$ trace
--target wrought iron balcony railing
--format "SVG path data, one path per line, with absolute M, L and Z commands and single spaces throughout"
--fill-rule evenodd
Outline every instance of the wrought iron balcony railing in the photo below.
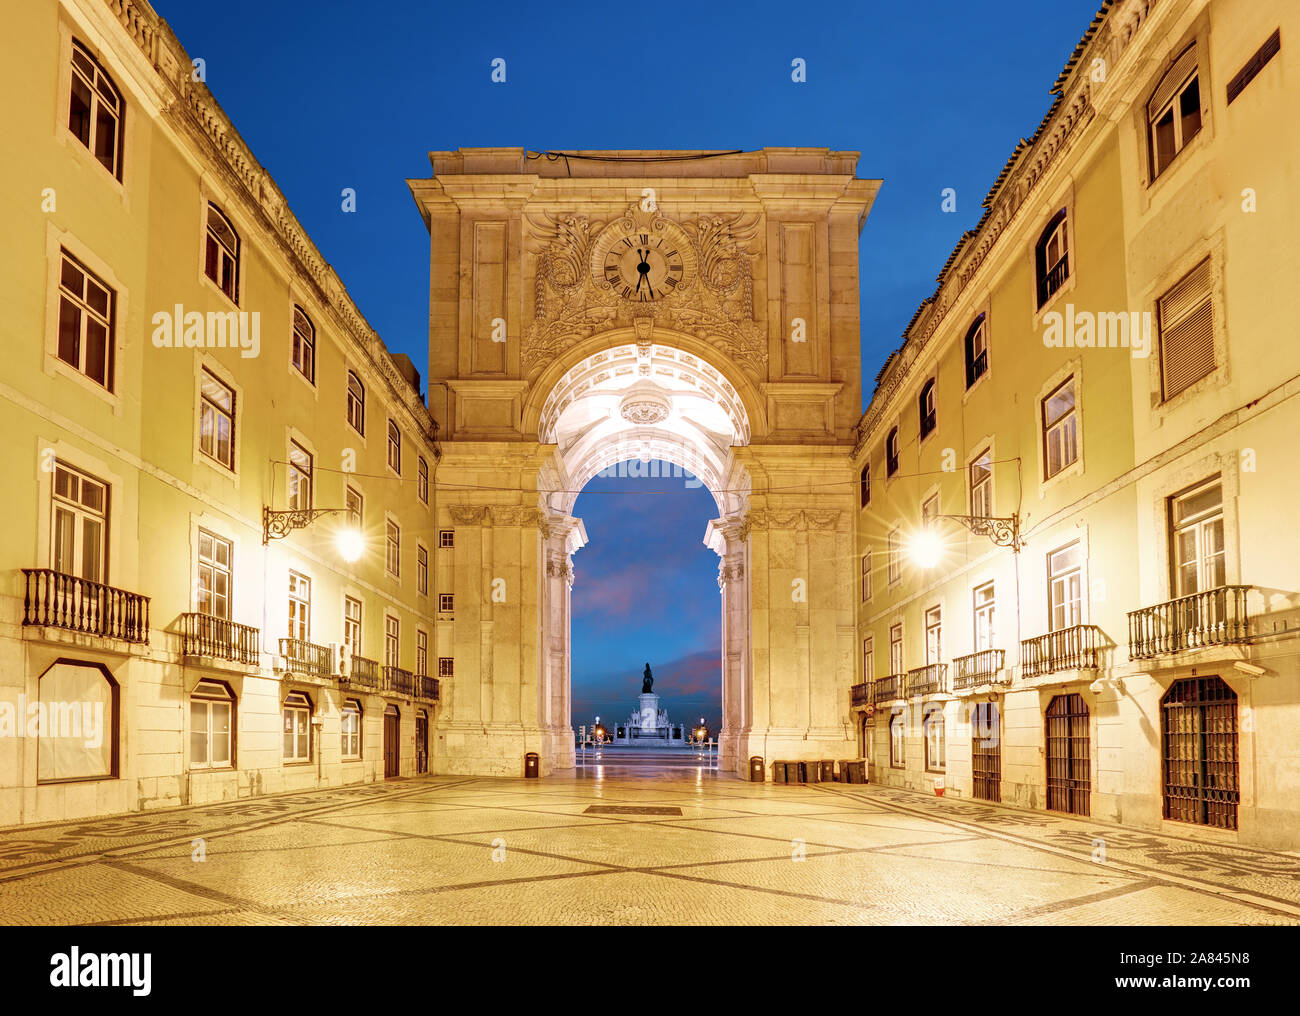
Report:
M 415 697 L 436 702 L 440 699 L 440 683 L 438 679 L 423 675 L 417 675 L 415 679 Z
M 1021 668 L 1023 677 L 1032 677 L 1059 671 L 1081 669 L 1094 669 L 1098 666 L 1099 652 L 1104 641 L 1100 628 L 1092 625 L 1075 625 L 1021 642 Z
M 282 638 L 279 642 L 279 653 L 285 660 L 289 670 L 296 673 L 302 673 L 325 678 L 332 676 L 332 660 L 329 648 L 299 639 Z
M 1207 646 L 1242 643 L 1248 640 L 1247 592 L 1252 586 L 1226 585 L 1186 596 L 1128 613 L 1130 658 L 1143 659 Z
M 378 690 L 381 684 L 381 668 L 377 661 L 360 656 L 352 655 L 351 660 L 350 674 L 347 680 L 348 685 Z
M 903 698 L 904 675 L 891 675 L 875 680 L 873 691 L 873 702 L 878 703 L 885 702 Z
M 383 689 L 387 692 L 408 695 L 413 695 L 415 682 L 414 676 L 411 672 L 398 667 L 385 665 L 383 669 Z
M 939 663 L 913 669 L 907 672 L 907 695 L 912 696 L 919 696 L 944 693 L 947 689 L 947 664 Z
M 871 704 L 872 700 L 872 682 L 868 681 L 863 683 L 853 685 L 850 690 L 851 694 L 851 707 L 859 707 Z
M 1068 257 L 1062 259 L 1047 273 L 1040 278 L 1038 286 L 1038 303 L 1040 308 L 1047 303 L 1056 292 L 1061 289 L 1069 277 Z
M 260 660 L 260 632 L 257 628 L 239 624 L 227 619 L 201 613 L 182 613 L 183 656 L 221 659 L 256 666 Z
M 1005 670 L 1005 651 L 1000 649 L 988 649 L 954 659 L 953 691 L 967 690 L 983 684 L 1010 684 L 1010 675 Z
M 149 633 L 149 597 L 48 569 L 22 569 L 25 577 L 23 625 L 54 627 L 95 636 L 114 638 L 147 645 Z

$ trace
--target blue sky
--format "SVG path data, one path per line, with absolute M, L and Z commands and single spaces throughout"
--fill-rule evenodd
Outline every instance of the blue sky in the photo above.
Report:
M 804 145 L 862 152 L 857 175 L 885 181 L 860 239 L 864 395 L 958 239 L 980 216 L 980 203 L 1020 137 L 1031 133 L 1050 104 L 1049 89 L 1099 5 L 1099 0 L 963 0 L 661 3 L 603 2 L 447 4 L 398 0 L 377 3 L 228 1 L 218 9 L 188 0 L 153 0 L 192 57 L 204 58 L 209 86 L 389 349 L 407 353 L 427 376 L 428 238 L 404 180 L 429 175 L 428 151 L 480 146 L 524 147 L 535 151 L 589 149 L 736 149 Z M 620 717 L 630 710 L 646 657 L 665 677 L 655 685 L 667 695 L 670 672 L 694 689 L 710 665 L 716 689 L 719 612 L 715 557 L 699 543 L 713 506 L 703 489 L 685 490 L 680 480 L 656 495 L 583 494 L 578 504 L 593 544 L 578 555 L 574 605 L 574 719 L 583 723 L 588 705 Z M 655 577 L 661 599 L 615 611 L 582 585 L 608 590 L 619 575 Z M 941 212 L 941 190 L 956 189 L 957 212 Z M 342 212 L 340 191 L 356 188 L 356 213 Z M 807 82 L 791 82 L 791 60 L 806 60 Z M 506 60 L 506 83 L 491 82 L 491 63 Z M 631 510 L 634 530 L 614 519 Z M 717 695 L 704 713 L 716 723 Z M 642 491 L 648 481 L 620 481 Z

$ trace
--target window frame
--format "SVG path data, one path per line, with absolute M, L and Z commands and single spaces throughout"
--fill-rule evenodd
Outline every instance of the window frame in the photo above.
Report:
M 1201 74 L 1198 43 L 1194 40 L 1175 56 L 1151 90 L 1141 109 L 1144 117 L 1147 154 L 1148 187 L 1152 185 L 1174 165 L 1178 158 L 1204 130 L 1207 117 L 1200 80 Z M 1184 117 L 1181 113 L 1183 96 L 1194 83 L 1197 95 L 1196 126 L 1189 137 L 1183 137 Z M 1156 131 L 1166 112 L 1170 113 L 1174 146 L 1166 161 L 1160 162 Z M 1171 89 L 1168 98 L 1153 111 L 1152 104 L 1169 80 L 1178 80 L 1178 84 Z
M 1214 265 L 1212 254 L 1207 254 L 1161 291 L 1155 300 L 1158 349 L 1158 370 L 1160 401 L 1162 405 L 1172 402 L 1199 385 L 1208 378 L 1214 377 L 1221 368 L 1216 340 L 1215 314 L 1216 310 L 1214 296 L 1215 288 Z M 1211 361 L 1209 370 L 1184 384 L 1180 389 L 1170 394 L 1166 374 L 1167 332 L 1184 324 L 1204 309 L 1208 309 L 1210 317 L 1209 326 L 1210 351 Z M 1191 280 L 1193 275 L 1203 270 L 1207 276 L 1204 294 L 1174 319 L 1166 320 L 1165 302 L 1182 286 Z
M 862 653 L 863 675 L 862 679 L 864 683 L 874 681 L 874 635 L 866 635 L 863 640 Z
M 969 506 L 969 512 L 972 517 L 994 518 L 994 495 L 992 465 L 992 445 L 986 445 L 967 463 L 967 486 Z M 986 474 L 977 481 L 975 477 L 976 467 L 980 467 Z M 980 494 L 977 500 L 977 490 Z
M 886 438 L 885 446 L 886 460 L 886 479 L 891 478 L 899 472 L 900 459 L 899 438 L 899 428 L 896 426 L 891 429 Z
M 58 268 L 56 273 L 55 336 L 53 355 L 65 367 L 111 395 L 115 395 L 115 372 L 117 365 L 117 339 L 118 295 L 115 288 L 87 265 L 64 245 L 60 243 Z M 104 378 L 102 382 L 88 372 L 86 365 L 89 346 L 88 332 L 93 322 L 103 329 L 103 356 Z M 77 363 L 72 363 L 63 354 L 63 325 L 65 304 L 77 314 Z M 64 279 L 68 267 L 82 275 L 82 290 L 75 294 Z M 101 312 L 92 305 L 89 296 L 92 284 L 105 294 L 105 310 Z
M 340 757 L 343 762 L 360 761 L 363 757 L 363 731 L 364 709 L 359 699 L 345 699 L 340 708 Z M 355 716 L 355 730 L 349 731 L 348 716 Z M 349 739 L 355 739 L 355 752 L 349 752 Z
M 205 214 L 204 251 L 202 276 L 236 306 L 240 305 L 243 241 L 230 216 L 209 198 Z M 234 240 L 233 251 L 230 244 L 223 240 L 212 225 L 213 212 L 229 231 Z M 223 268 L 230 266 L 230 290 L 225 287 Z
M 400 579 L 401 530 L 399 523 L 389 515 L 385 523 L 385 571 L 388 576 Z
M 315 741 L 312 721 L 315 709 L 314 704 L 309 696 L 302 691 L 292 690 L 285 695 L 281 705 L 281 724 L 289 722 L 291 715 L 295 717 L 292 730 L 281 730 L 281 739 L 282 765 L 308 765 L 313 761 Z M 296 716 L 305 715 L 306 754 L 302 755 L 297 754 L 298 740 L 301 733 L 297 728 Z M 293 734 L 295 754 L 290 755 L 285 752 L 285 745 L 283 736 L 287 734 Z
M 238 394 L 235 389 L 207 365 L 203 364 L 199 368 L 198 390 L 200 401 L 198 416 L 198 450 L 200 455 L 233 474 L 237 473 L 238 421 Z M 214 421 L 228 419 L 230 458 L 229 462 L 222 459 L 214 450 L 219 446 L 215 437 L 210 438 L 211 450 L 204 447 L 205 433 L 205 419 L 210 415 Z M 205 378 L 210 379 L 213 384 L 230 394 L 230 406 L 228 410 L 216 403 L 205 390 Z
M 210 770 L 236 769 L 237 714 L 236 699 L 232 689 L 225 682 L 207 678 L 198 681 L 187 697 L 190 706 L 187 716 L 188 729 L 187 752 L 189 770 Z M 229 713 L 229 728 L 226 735 L 226 762 L 213 762 L 213 704 L 226 703 Z M 205 735 L 206 758 L 202 763 L 195 760 L 193 739 L 194 729 L 194 704 L 196 700 L 206 704 L 206 720 Z
M 987 318 L 986 313 L 980 313 L 969 327 L 965 335 L 963 343 L 966 384 L 967 391 L 973 388 L 978 381 L 988 373 L 989 365 Z M 980 336 L 980 350 L 975 349 L 975 337 Z
M 348 425 L 361 437 L 365 438 L 366 414 L 366 389 L 358 374 L 350 368 L 347 372 L 346 391 L 346 417 Z M 354 381 L 357 391 L 352 387 Z
M 1061 475 L 1080 461 L 1079 434 L 1081 430 L 1077 386 L 1077 374 L 1071 373 L 1040 399 L 1040 418 L 1042 438 L 1043 476 L 1044 483 Z M 1073 450 L 1072 457 L 1066 460 L 1062 451 L 1061 461 L 1056 469 L 1052 470 L 1051 445 L 1052 434 L 1059 431 L 1063 434 L 1070 425 L 1070 443 Z M 1048 415 L 1048 403 L 1068 386 L 1070 390 L 1071 403 L 1068 410 L 1049 420 Z M 1062 449 L 1064 449 L 1064 437 L 1062 437 Z
M 996 645 L 996 586 L 995 579 L 972 587 L 973 650 L 977 652 L 994 649 Z M 980 594 L 987 590 L 989 595 L 983 601 Z M 987 638 L 981 638 L 983 633 Z
M 343 608 L 343 640 L 349 647 L 351 656 L 362 656 L 362 646 L 364 614 L 364 605 L 362 599 L 345 594 Z M 355 603 L 356 609 L 354 617 L 351 608 Z
M 861 557 L 861 602 L 869 602 L 873 597 L 872 548 L 868 547 Z
M 1227 522 L 1224 501 L 1224 484 L 1221 474 L 1215 474 L 1171 495 L 1166 499 L 1167 513 L 1169 584 L 1171 598 L 1176 599 L 1205 592 L 1228 584 L 1228 564 Z M 1179 520 L 1178 504 L 1215 489 L 1219 489 L 1219 497 L 1214 507 L 1196 512 Z M 1180 561 L 1179 536 L 1184 533 L 1192 533 L 1196 546 L 1196 556 L 1188 563 Z M 1207 584 L 1206 572 L 1208 564 L 1217 558 L 1223 582 Z M 1197 589 L 1188 589 L 1184 584 L 1182 572 L 1187 563 L 1195 566 Z M 1208 529 L 1217 523 L 1220 550 L 1207 552 Z
M 889 629 L 890 643 L 890 676 L 900 676 L 904 674 L 905 660 L 904 650 L 905 646 L 904 639 L 904 623 L 900 621 L 891 625 Z
M 940 774 L 946 773 L 946 716 L 942 705 L 935 702 L 924 707 L 922 721 L 922 738 L 924 749 L 924 762 L 926 772 Z
M 924 440 L 937 430 L 936 378 L 931 377 L 923 385 L 918 396 L 918 411 L 920 440 Z
M 311 593 L 312 581 L 310 577 L 300 572 L 290 569 L 288 573 L 287 602 L 287 624 L 288 638 L 310 643 L 312 597 Z
M 420 502 L 427 506 L 429 502 L 429 484 L 430 478 L 427 460 L 422 456 L 417 456 L 417 496 Z
M 57 776 L 42 776 L 41 757 L 41 735 L 38 730 L 36 754 L 36 785 L 85 783 L 119 779 L 121 771 L 120 763 L 121 703 L 121 689 L 119 683 L 107 666 L 97 661 L 59 657 L 50 662 L 36 678 L 36 702 L 58 701 L 52 694 L 48 700 L 42 693 L 41 684 L 55 667 L 63 666 L 96 671 L 108 687 L 107 702 L 109 716 L 105 716 L 103 736 L 110 738 L 106 772 L 87 775 Z
M 384 615 L 384 638 L 383 665 L 387 667 L 400 668 L 401 640 L 401 621 L 398 616 L 386 611 Z
M 454 549 L 454 529 L 443 529 L 439 531 L 439 549 Z
M 196 565 L 195 582 L 195 611 L 206 616 L 228 621 L 233 619 L 234 587 L 234 541 L 200 525 L 196 531 L 195 556 Z M 223 614 L 203 609 L 205 591 L 210 605 L 216 599 L 213 580 L 209 578 L 207 586 L 203 584 L 205 566 L 212 577 L 224 575 L 226 582 L 225 606 Z M 205 537 L 210 541 L 214 554 L 219 544 L 227 547 L 226 564 L 222 565 L 218 558 L 211 554 L 204 558 L 203 543 Z
M 386 462 L 387 468 L 400 477 L 402 473 L 402 436 L 400 428 L 390 417 L 387 422 L 387 439 Z
M 1034 247 L 1036 308 L 1040 311 L 1050 305 L 1054 298 L 1064 291 L 1073 273 L 1071 209 L 1067 206 L 1063 206 L 1053 213 L 1039 235 Z M 1049 251 L 1052 243 L 1059 235 L 1061 252 L 1056 260 L 1048 264 Z M 1064 269 L 1057 284 L 1049 290 L 1048 286 L 1056 270 L 1062 265 Z
M 109 584 L 109 557 L 112 519 L 111 508 L 112 486 L 109 481 L 103 480 L 61 458 L 55 457 L 51 471 L 50 494 L 50 525 L 49 560 L 51 569 L 60 573 L 104 584 Z M 72 570 L 61 568 L 59 515 L 61 511 L 72 517 Z M 100 529 L 96 559 L 96 575 L 86 575 L 86 525 L 87 521 L 99 523 Z M 102 505 L 98 510 L 85 503 L 81 493 L 89 482 L 102 490 Z M 77 481 L 78 496 L 75 500 L 68 495 L 59 493 L 59 474 L 61 470 Z
M 1083 540 L 1075 539 L 1047 552 L 1045 556 L 1045 565 L 1047 576 L 1047 591 L 1048 633 L 1062 631 L 1085 623 L 1085 605 Z M 1074 550 L 1079 557 L 1074 565 L 1054 571 L 1054 561 L 1058 555 Z M 1059 605 L 1063 611 L 1065 623 L 1058 626 L 1055 622 L 1058 605 L 1055 595 L 1057 584 L 1062 582 L 1065 595 Z M 1077 578 L 1077 596 L 1069 598 L 1069 581 L 1071 577 Z
M 316 383 L 316 328 L 310 317 L 300 305 L 294 303 L 292 312 L 291 364 L 313 388 Z M 300 329 L 300 322 L 305 326 Z
M 891 769 L 906 770 L 906 724 L 904 711 L 900 709 L 892 711 L 888 723 L 889 745 L 889 761 Z
M 289 442 L 288 459 L 286 464 L 288 488 L 286 505 L 290 510 L 301 511 L 310 511 L 314 503 L 314 455 L 302 444 L 291 438 Z M 295 453 L 299 456 L 300 461 L 295 461 Z
M 120 87 L 85 43 L 73 35 L 70 40 L 71 48 L 67 63 L 69 76 L 67 98 L 60 116 L 63 127 L 119 185 L 124 184 L 125 142 L 127 115 L 126 98 Z M 113 149 L 113 165 L 107 165 L 92 143 L 100 122 L 101 106 L 106 104 L 107 98 L 97 85 L 102 83 L 117 97 L 116 107 L 108 112 L 115 126 Z M 91 101 L 86 114 L 88 136 L 84 140 L 71 124 L 73 89 L 78 78 L 85 85 Z M 87 80 L 85 68 L 79 67 L 76 58 L 79 53 L 90 65 L 91 77 Z
M 454 613 L 454 593 L 440 593 L 438 596 L 438 613 Z

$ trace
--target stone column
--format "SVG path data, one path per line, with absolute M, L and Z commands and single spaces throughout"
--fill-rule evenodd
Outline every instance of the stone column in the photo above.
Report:
M 710 522 L 705 541 L 720 557 L 718 580 L 721 597 L 722 629 L 721 663 L 722 679 L 722 728 L 718 736 L 720 748 L 720 767 L 739 773 L 745 772 L 748 763 L 744 754 L 752 722 L 752 710 L 750 672 L 750 599 L 748 529 L 740 516 L 728 516 Z
M 553 511 L 546 514 L 545 556 L 541 612 L 543 655 L 542 665 L 541 710 L 542 720 L 556 768 L 573 768 L 575 764 L 574 732 L 571 723 L 571 591 L 574 578 L 572 554 L 586 544 L 586 534 L 581 520 L 569 515 Z

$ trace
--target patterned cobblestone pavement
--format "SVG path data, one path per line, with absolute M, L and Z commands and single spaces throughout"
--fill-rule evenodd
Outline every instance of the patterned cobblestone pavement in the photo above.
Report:
M 606 771 L 538 781 L 434 777 L 0 832 L 0 920 L 7 924 L 1147 924 L 1300 924 L 1300 855 L 1206 843 L 1192 838 L 1141 832 L 1096 822 L 867 786 L 750 784 L 698 770 Z

